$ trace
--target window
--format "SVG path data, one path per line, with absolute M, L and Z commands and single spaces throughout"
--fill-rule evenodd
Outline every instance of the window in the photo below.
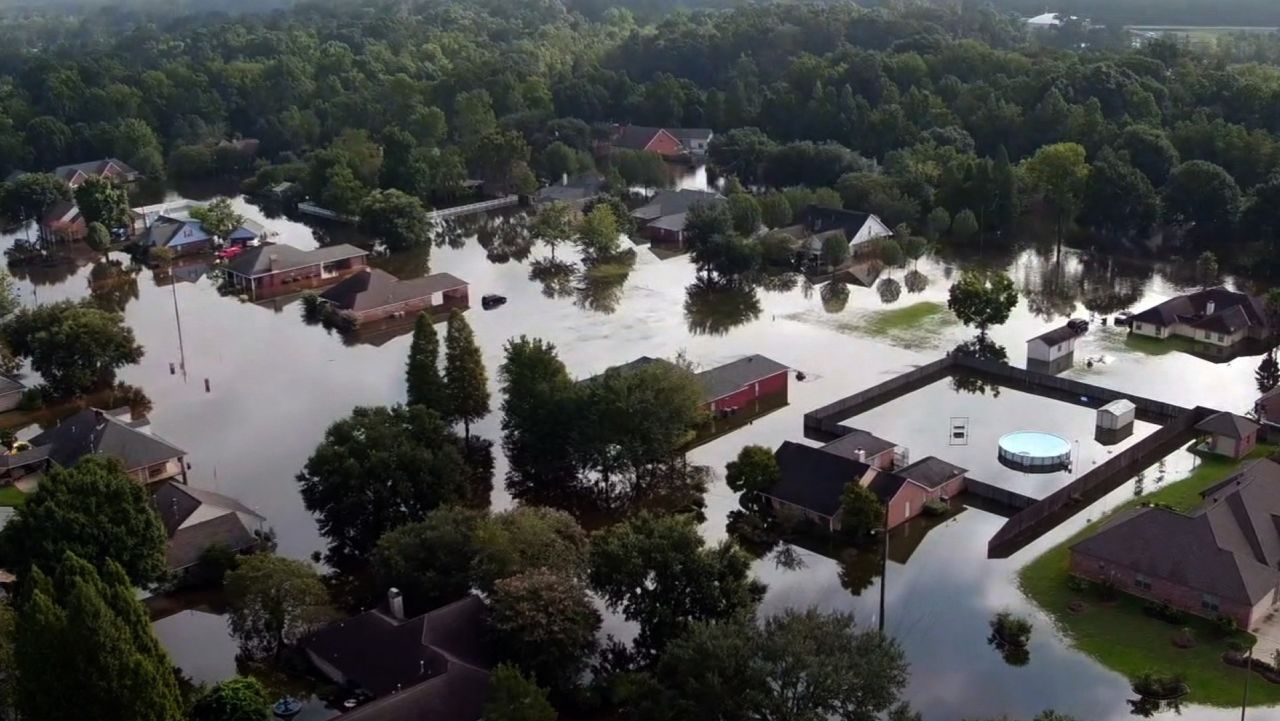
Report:
M 1136 574 L 1134 580 L 1134 586 L 1139 589 L 1147 591 L 1150 591 L 1152 587 L 1150 579 L 1142 574 Z
M 1208 594 L 1202 594 L 1201 607 L 1209 611 L 1216 612 L 1220 611 L 1219 603 L 1219 599 L 1215 596 Z
M 1134 326 L 1134 330 L 1135 330 L 1140 332 L 1144 330 L 1144 327 L 1142 323 L 1135 323 Z
M 1220 343 L 1225 342 L 1225 339 L 1224 334 L 1219 333 L 1218 335 L 1217 333 L 1217 341 Z

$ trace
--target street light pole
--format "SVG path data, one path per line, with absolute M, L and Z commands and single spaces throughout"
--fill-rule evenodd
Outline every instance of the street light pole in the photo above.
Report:
M 885 619 L 887 572 L 888 516 L 888 504 L 885 503 L 881 532 L 881 583 L 879 605 L 879 631 L 882 637 L 884 633 Z
M 1246 673 L 1241 711 L 1241 721 L 1245 721 L 1249 689 L 1249 684 L 1251 673 L 1251 666 L 1253 654 L 1253 647 L 1250 647 L 1246 659 Z

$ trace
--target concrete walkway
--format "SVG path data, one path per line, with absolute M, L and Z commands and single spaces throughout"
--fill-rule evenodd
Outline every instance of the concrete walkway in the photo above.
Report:
M 1257 637 L 1257 642 L 1254 648 L 1254 658 L 1267 661 L 1271 663 L 1275 657 L 1275 653 L 1280 649 L 1280 609 L 1273 608 L 1252 631 Z

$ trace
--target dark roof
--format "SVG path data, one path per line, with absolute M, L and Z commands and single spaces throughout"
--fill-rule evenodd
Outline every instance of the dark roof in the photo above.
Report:
M 489 698 L 489 675 L 488 671 L 450 662 L 443 673 L 398 693 L 377 700 L 340 716 L 345 721 L 478 721 Z
M 151 499 L 169 538 L 166 551 L 167 565 L 172 570 L 179 570 L 196 564 L 205 550 L 212 544 L 221 544 L 240 552 L 252 547 L 259 541 L 253 531 L 266 521 L 262 516 L 232 498 L 210 491 L 195 488 L 177 482 L 165 482 L 155 489 Z
M 1266 330 L 1268 323 L 1264 301 L 1256 297 L 1228 290 L 1222 287 L 1216 287 L 1173 298 L 1133 315 L 1131 321 L 1163 326 L 1182 323 L 1213 332 L 1233 333 L 1240 328 L 1256 325 Z M 1208 313 L 1209 303 L 1213 303 L 1213 313 Z M 1220 320 L 1214 316 L 1223 316 Z
M 697 377 L 703 389 L 703 402 L 709 402 L 731 394 L 753 383 L 790 370 L 787 366 L 759 354 L 754 354 L 744 358 L 701 372 Z
M 865 458 L 872 458 L 895 448 L 897 444 L 878 437 L 864 430 L 842 426 L 849 431 L 839 438 L 823 446 L 821 450 L 857 461 L 857 450 L 863 450 Z
M 967 469 L 959 467 L 933 456 L 928 456 L 905 467 L 897 470 L 896 473 L 923 487 L 930 489 L 936 489 L 957 476 L 967 473 Z
M 687 189 L 658 191 L 649 202 L 632 212 L 632 216 L 640 220 L 652 221 L 669 216 L 681 215 L 687 212 L 691 206 L 698 202 L 723 202 L 725 198 L 716 192 Z
M 482 672 L 491 667 L 493 658 L 486 644 L 486 608 L 480 597 L 469 595 L 461 600 L 412 619 L 399 621 L 375 609 L 329 625 L 313 634 L 305 642 L 305 648 L 317 658 L 335 669 L 346 679 L 380 697 L 421 684 L 429 679 L 451 674 L 463 666 Z M 433 693 L 418 693 L 420 704 L 432 703 Z M 436 690 L 450 684 L 436 684 Z
M 44 431 L 31 439 L 31 445 L 39 447 L 48 447 L 48 456 L 62 466 L 69 467 L 82 457 L 91 454 L 102 454 L 118 459 L 129 471 L 184 456 L 185 451 L 154 434 L 132 427 L 143 422 L 132 424 L 121 419 L 119 411 L 107 412 L 93 408 L 85 409 L 62 421 L 59 425 Z
M 1073 545 L 1071 549 L 1126 568 L 1234 602 L 1253 605 L 1267 597 L 1280 582 L 1280 531 L 1275 520 L 1280 516 L 1280 465 L 1268 460 L 1258 460 L 1206 493 L 1205 501 L 1188 515 L 1160 507 L 1145 507 L 1122 513 L 1093 535 Z
M 823 207 L 815 205 L 809 205 L 804 208 L 796 215 L 795 222 L 802 225 L 812 233 L 817 233 L 837 229 L 844 231 L 846 238 L 851 240 L 873 216 L 869 213 L 865 212 Z
M 1039 341 L 1048 346 L 1054 346 L 1075 338 L 1079 335 L 1076 331 L 1065 325 L 1048 331 L 1030 339 L 1028 342 L 1032 342 Z
M 43 216 L 41 222 L 45 225 L 50 225 L 56 222 L 72 219 L 79 214 L 78 207 L 73 201 L 65 200 L 59 200 L 50 206 Z
M 787 441 L 774 453 L 780 468 L 781 478 L 765 495 L 828 517 L 834 516 L 840 507 L 842 493 L 846 485 L 863 477 L 871 468 L 866 464 L 809 446 Z
M 1236 440 L 1244 439 L 1256 432 L 1261 427 L 1257 423 L 1250 419 L 1230 413 L 1220 412 L 1195 425 L 1195 430 Z
M 339 244 L 305 251 L 286 244 L 265 244 L 243 251 L 227 264 L 228 270 L 239 275 L 252 277 L 298 269 L 324 262 L 329 262 L 349 258 L 366 256 L 368 252 L 348 244 Z
M 907 478 L 892 472 L 878 470 L 874 470 L 874 475 L 867 487 L 879 498 L 881 502 L 887 505 L 905 484 L 909 482 Z
M 391 305 L 428 297 L 433 294 L 458 288 L 466 288 L 468 283 L 448 273 L 434 274 L 415 279 L 401 280 L 382 270 L 367 267 L 361 271 L 351 275 L 321 294 L 321 298 L 344 310 L 356 312 L 364 312 Z
M 579 201 L 593 198 L 601 193 L 604 183 L 603 177 L 592 174 L 585 174 L 570 179 L 565 183 L 557 183 L 538 190 L 534 197 L 535 202 L 542 203 L 548 203 L 556 201 L 569 202 Z
M 143 245 L 158 247 L 167 247 L 176 235 L 186 226 L 186 222 L 172 218 L 161 216 L 154 221 L 143 238 Z
M 612 143 L 616 147 L 635 150 L 642 150 L 650 144 L 655 136 L 662 132 L 663 128 L 643 126 L 627 125 L 619 128 Z
M 98 160 L 75 164 L 60 166 L 54 169 L 53 174 L 66 182 L 70 182 L 78 172 L 89 176 L 101 175 L 114 165 L 122 176 L 129 178 L 138 177 L 140 173 L 124 162 L 115 158 L 107 158 Z
M 0 396 L 6 395 L 17 392 L 24 392 L 27 387 L 22 383 L 9 377 L 0 376 Z

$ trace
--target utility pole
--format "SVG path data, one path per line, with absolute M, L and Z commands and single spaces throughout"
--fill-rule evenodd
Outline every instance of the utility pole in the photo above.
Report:
M 887 577 L 887 555 L 888 533 L 888 504 L 885 503 L 881 532 L 881 583 L 879 605 L 879 632 L 883 637 L 885 624 L 886 593 Z
M 1241 711 L 1241 721 L 1245 721 L 1247 707 L 1249 688 L 1249 684 L 1251 673 L 1251 666 L 1253 654 L 1253 647 L 1250 647 L 1246 660 L 1246 672 Z
M 176 292 L 176 277 L 174 273 L 173 259 L 170 259 L 169 263 L 170 279 L 169 277 L 172 293 L 180 354 L 180 364 L 183 374 L 184 381 L 187 380 L 187 371 L 185 365 L 185 351 L 183 341 L 178 300 Z

